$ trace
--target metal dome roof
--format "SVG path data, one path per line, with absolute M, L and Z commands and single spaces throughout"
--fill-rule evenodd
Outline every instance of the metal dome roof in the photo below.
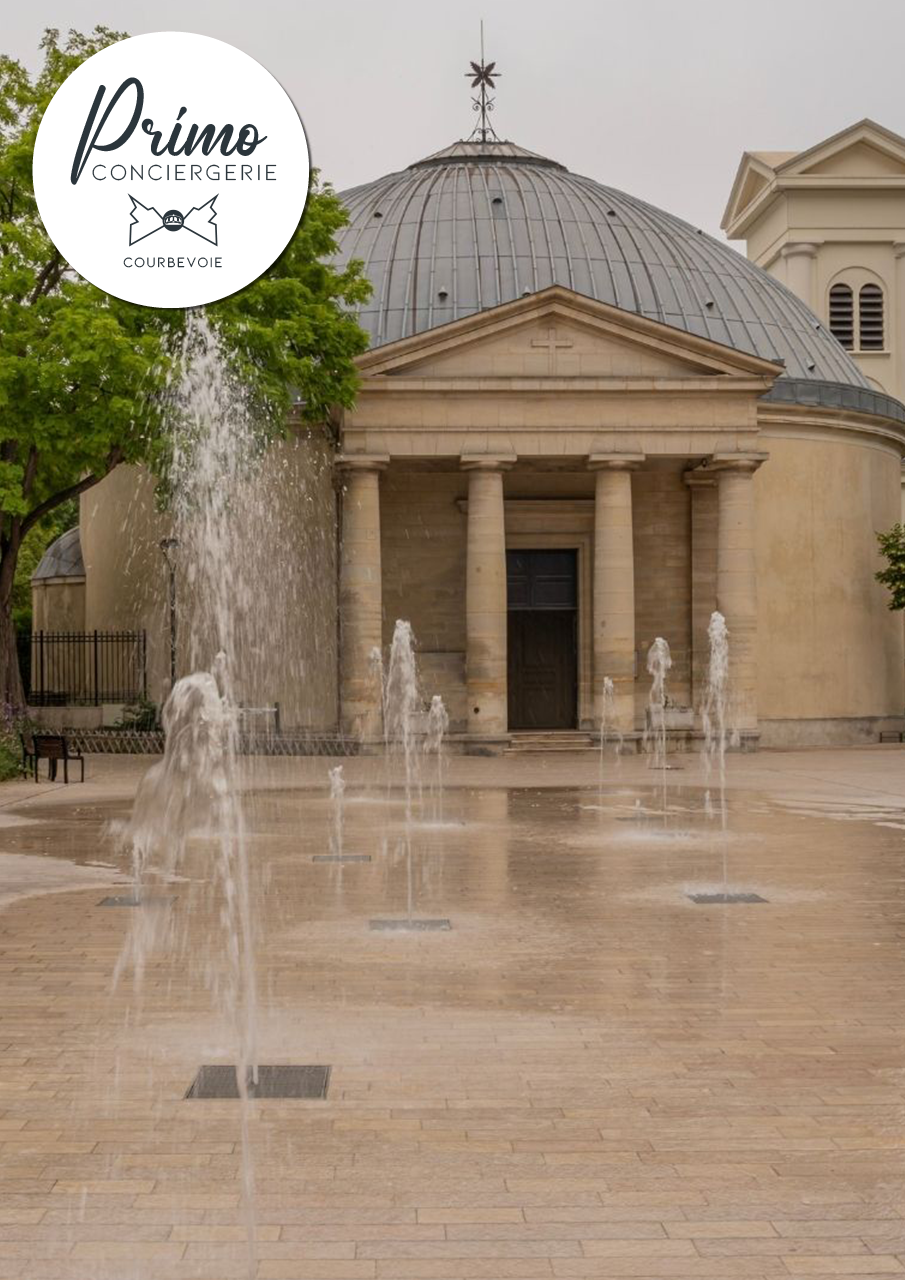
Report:
M 361 258 L 374 289 L 372 298 L 358 310 L 358 318 L 375 347 L 556 285 L 757 356 L 784 362 L 788 378 L 870 388 L 856 364 L 804 304 L 784 286 L 727 245 L 643 201 L 574 174 L 560 164 L 508 142 L 458 142 L 402 170 L 340 194 L 351 220 L 339 234 L 338 264 Z
M 61 535 L 49 545 L 32 576 L 32 582 L 44 579 L 59 578 L 85 578 L 85 569 L 81 549 L 79 527 L 76 526 Z

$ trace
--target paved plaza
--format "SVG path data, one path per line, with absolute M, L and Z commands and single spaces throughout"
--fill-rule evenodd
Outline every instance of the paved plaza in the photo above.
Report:
M 414 806 L 411 881 L 403 850 L 404 803 L 379 760 L 346 760 L 345 852 L 371 862 L 313 863 L 332 847 L 326 759 L 253 761 L 246 764 L 257 947 L 260 1062 L 330 1066 L 326 1100 L 256 1101 L 251 1120 L 258 1280 L 541 1280 L 572 1277 L 702 1280 L 905 1276 L 905 751 L 894 746 L 730 757 L 727 826 L 708 814 L 699 759 L 672 757 L 665 817 L 658 777 L 641 757 L 606 763 L 602 790 L 594 753 L 450 760 L 442 809 L 428 772 Z M 251 1274 L 242 1212 L 239 1103 L 184 1098 L 201 1065 L 235 1062 L 234 1032 L 211 993 L 218 971 L 216 906 L 201 832 L 197 850 L 158 903 L 136 908 L 99 906 L 105 896 L 129 896 L 128 863 L 106 828 L 126 815 L 147 759 L 91 757 L 85 786 L 10 782 L 0 790 L 0 1280 L 245 1280 Z M 165 912 L 189 950 L 150 961 L 141 983 L 113 974 L 135 912 Z M 370 919 L 403 917 L 410 882 L 416 917 L 450 920 L 449 932 L 372 931 Z M 728 890 L 765 899 L 726 905 L 691 901 Z

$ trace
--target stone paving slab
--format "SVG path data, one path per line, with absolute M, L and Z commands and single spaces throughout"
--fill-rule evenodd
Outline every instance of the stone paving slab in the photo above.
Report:
M 347 760 L 346 849 L 373 859 L 348 866 L 313 863 L 330 841 L 325 761 L 252 761 L 246 769 L 254 887 L 259 901 L 260 1060 L 332 1065 L 326 1101 L 258 1101 L 251 1120 L 257 1218 L 256 1280 L 398 1280 L 593 1277 L 875 1277 L 905 1274 L 905 970 L 901 964 L 905 755 L 893 746 L 846 751 L 769 753 L 730 759 L 728 838 L 705 815 L 699 761 L 690 756 L 669 777 L 668 814 L 658 810 L 659 780 L 642 760 L 606 761 L 601 791 L 596 758 L 451 759 L 441 824 L 428 785 L 412 840 L 417 914 L 451 920 L 449 933 L 372 933 L 367 921 L 404 912 L 407 868 L 397 854 L 404 807 L 377 760 Z M 0 793 L 0 1028 L 0 1280 L 249 1280 L 241 1191 L 241 1135 L 236 1102 L 183 1098 L 201 1064 L 234 1061 L 234 1033 L 205 986 L 203 949 L 216 933 L 217 900 L 203 838 L 196 843 L 169 915 L 190 940 L 190 964 L 163 957 L 149 964 L 141 987 L 112 977 L 134 911 L 102 909 L 94 874 L 119 884 L 129 869 L 104 838 L 106 821 L 124 813 L 148 759 L 90 760 L 85 787 L 11 783 Z M 721 890 L 725 855 L 728 884 L 768 899 L 755 907 L 693 906 L 688 892 Z M 28 864 L 52 870 L 47 893 L 21 895 Z

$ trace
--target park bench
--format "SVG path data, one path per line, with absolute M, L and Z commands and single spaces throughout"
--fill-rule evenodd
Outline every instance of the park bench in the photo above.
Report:
M 38 781 L 39 760 L 48 760 L 48 780 L 56 781 L 59 764 L 62 760 L 64 783 L 68 784 L 68 766 L 70 762 L 79 762 L 81 771 L 80 781 L 84 783 L 84 757 L 82 753 L 71 748 L 65 735 L 35 734 L 31 736 L 31 750 L 28 746 L 28 737 L 23 734 L 23 772 L 27 772 L 27 765 L 32 765 L 34 780 Z

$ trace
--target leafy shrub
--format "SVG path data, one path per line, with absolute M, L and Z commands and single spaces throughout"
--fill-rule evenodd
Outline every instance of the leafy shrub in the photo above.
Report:
M 0 708 L 0 782 L 22 776 L 22 746 L 20 734 L 32 731 L 33 727 L 28 720 L 8 704 L 3 704 Z
M 158 708 L 154 702 L 143 696 L 134 703 L 124 708 L 123 716 L 111 728 L 118 729 L 145 732 L 160 729 L 160 720 Z

